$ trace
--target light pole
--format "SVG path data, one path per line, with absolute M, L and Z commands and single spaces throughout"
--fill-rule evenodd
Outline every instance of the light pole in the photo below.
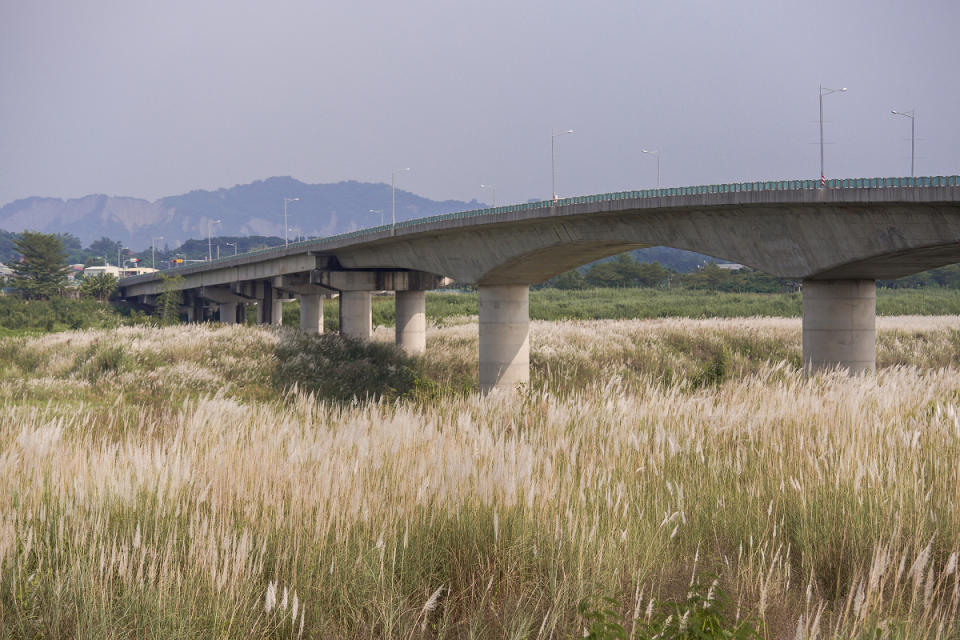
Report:
M 299 197 L 293 198 L 288 198 L 284 197 L 283 200 L 284 224 L 285 234 L 284 233 L 285 241 L 285 247 L 289 246 L 288 245 L 288 235 L 287 212 L 287 203 L 290 202 L 299 201 Z
M 383 226 L 383 216 L 384 212 L 383 209 L 375 210 L 370 208 L 369 212 L 375 214 L 379 214 L 380 216 L 380 226 Z
M 222 220 L 218 219 L 214 221 L 208 220 L 208 261 L 212 263 L 212 224 L 220 224 Z
M 234 250 L 235 248 L 234 256 L 238 255 L 237 254 L 237 247 L 238 243 L 231 243 L 227 242 L 226 245 L 227 246 L 233 246 Z
M 911 178 L 914 178 L 915 148 L 915 110 L 913 109 L 907 111 L 903 111 L 891 110 L 891 114 L 907 117 L 911 120 Z
M 403 172 L 408 172 L 412 169 L 408 168 L 394 169 L 391 173 L 392 204 L 392 233 L 395 233 L 395 228 L 396 218 L 395 213 L 396 209 L 395 194 L 395 181 L 396 173 Z
M 492 198 L 493 202 L 492 207 L 496 208 L 496 189 L 495 185 L 481 184 L 481 188 L 488 188 L 492 190 Z
M 825 88 L 821 85 L 819 88 L 819 123 L 820 145 L 820 161 L 821 183 L 821 188 L 825 187 L 824 152 L 824 139 L 823 116 L 823 96 L 838 92 L 847 92 L 847 87 L 837 89 Z
M 556 138 L 562 135 L 575 133 L 573 129 L 569 129 L 560 132 L 554 131 L 552 132 L 551 141 L 552 167 L 552 176 L 553 198 L 554 203 L 556 203 L 558 198 L 556 184 Z
M 123 249 L 124 248 L 118 247 L 118 256 L 117 263 L 121 273 L 121 276 L 124 269 L 124 265 L 121 261 L 121 253 Z
M 151 238 L 151 250 L 152 264 L 152 268 L 155 269 L 155 254 L 156 242 L 165 238 L 161 236 L 162 237 Z
M 651 150 L 641 149 L 641 153 L 644 154 L 654 155 L 657 160 L 657 188 L 659 189 L 661 185 L 661 154 L 659 150 Z

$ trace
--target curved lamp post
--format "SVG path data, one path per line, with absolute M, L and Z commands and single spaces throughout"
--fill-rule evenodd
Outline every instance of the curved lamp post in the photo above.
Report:
M 820 162 L 821 184 L 821 188 L 825 187 L 824 152 L 824 139 L 823 116 L 823 96 L 839 92 L 846 92 L 848 88 L 826 88 L 821 85 L 819 88 L 819 122 L 820 144 Z
M 298 201 L 301 199 L 299 197 L 293 198 L 288 198 L 284 197 L 283 200 L 284 222 L 284 227 L 285 231 L 284 235 L 285 241 L 285 247 L 289 246 L 288 237 L 287 209 L 287 203 L 290 202 Z
M 221 219 L 216 219 L 218 220 L 212 221 L 208 220 L 208 261 L 212 262 L 212 224 L 221 224 Z
M 654 155 L 657 160 L 657 188 L 659 189 L 661 185 L 661 152 L 658 150 L 653 150 L 641 149 L 641 153 L 644 154 Z
M 492 207 L 496 208 L 496 189 L 494 185 L 485 184 L 481 184 L 480 187 L 483 188 L 487 188 L 491 189 L 492 193 Z
M 915 110 L 912 109 L 908 111 L 903 111 L 891 110 L 892 114 L 900 116 L 907 117 L 911 120 L 911 178 L 914 178 L 915 154 Z
M 405 168 L 397 169 L 392 170 L 391 175 L 392 206 L 392 233 L 395 233 L 396 216 L 395 185 L 396 173 L 408 172 L 411 170 L 409 166 Z
M 556 203 L 558 198 L 557 194 L 556 179 L 556 138 L 562 135 L 575 133 L 573 129 L 569 129 L 562 131 L 553 131 L 551 138 L 552 170 L 553 201 Z

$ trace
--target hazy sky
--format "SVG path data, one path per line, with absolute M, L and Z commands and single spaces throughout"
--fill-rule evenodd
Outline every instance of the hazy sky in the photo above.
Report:
M 574 128 L 559 141 L 558 186 L 562 196 L 655 186 L 656 160 L 639 152 L 642 147 L 661 149 L 664 186 L 818 176 L 818 85 L 850 89 L 825 98 L 827 177 L 909 176 L 910 121 L 890 114 L 890 109 L 917 109 L 918 175 L 960 174 L 960 4 L 957 0 L 707 1 L 524 1 L 272 1 L 0 0 L 0 204 L 31 195 L 74 197 L 94 193 L 155 198 L 200 188 L 214 189 L 282 174 L 313 182 L 389 181 L 392 168 L 412 166 L 397 185 L 433 199 L 491 199 L 480 183 L 493 183 L 501 204 L 551 196 L 550 130 Z

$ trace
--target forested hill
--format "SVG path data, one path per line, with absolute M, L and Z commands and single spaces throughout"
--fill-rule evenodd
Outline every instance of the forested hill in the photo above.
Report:
M 33 231 L 73 234 L 85 245 L 103 237 L 111 238 L 137 251 L 151 246 L 151 239 L 162 236 L 169 246 L 177 246 L 190 239 L 206 238 L 208 234 L 228 236 L 284 236 L 283 199 L 298 199 L 287 204 L 287 223 L 289 235 L 326 236 L 380 224 L 380 214 L 369 210 L 382 210 L 385 219 L 389 221 L 391 210 L 391 188 L 389 184 L 349 181 L 330 184 L 310 184 L 288 177 L 273 178 L 213 191 L 203 190 L 162 198 L 153 202 L 138 198 L 92 195 L 70 200 L 36 197 L 18 200 L 0 208 L 0 229 L 9 232 Z M 483 207 L 479 201 L 435 201 L 397 188 L 396 195 L 397 219 L 402 220 Z

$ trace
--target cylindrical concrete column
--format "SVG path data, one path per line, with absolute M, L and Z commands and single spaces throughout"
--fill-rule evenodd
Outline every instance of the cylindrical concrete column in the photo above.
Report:
M 247 315 L 246 313 L 247 309 L 245 303 L 238 303 L 236 306 L 236 321 L 238 324 L 245 325 L 247 324 Z
M 395 295 L 395 310 L 396 344 L 406 352 L 413 355 L 425 353 L 425 336 L 426 330 L 425 307 L 425 291 L 397 291 Z
M 234 324 L 237 322 L 237 303 L 219 303 L 219 320 L 221 323 Z
M 194 310 L 195 309 L 191 306 L 185 308 L 186 323 L 192 323 L 195 321 Z
M 283 317 L 283 301 L 275 299 L 272 302 L 272 310 L 270 324 L 277 326 L 282 325 Z
M 876 289 L 875 280 L 804 280 L 802 288 L 802 346 L 804 371 L 809 374 L 821 370 L 839 367 L 847 369 L 851 374 L 873 372 L 876 364 Z
M 345 336 L 365 340 L 370 340 L 372 329 L 371 293 L 367 291 L 341 291 L 339 305 L 340 333 Z
M 521 384 L 529 384 L 529 287 L 525 285 L 504 285 L 486 286 L 478 286 L 479 297 L 479 390 L 484 393 L 496 389 L 512 389 Z
M 311 295 L 303 294 L 299 296 L 300 306 L 300 330 L 306 333 L 317 334 L 323 333 L 323 299 L 321 295 Z

